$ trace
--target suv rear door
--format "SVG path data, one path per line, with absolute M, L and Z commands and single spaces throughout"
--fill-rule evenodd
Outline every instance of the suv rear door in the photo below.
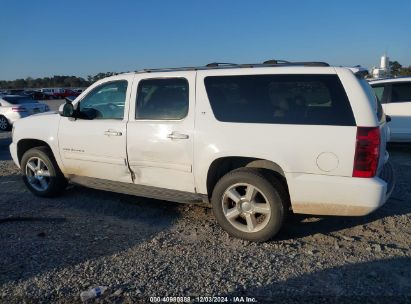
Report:
M 195 92 L 195 71 L 190 71 L 158 73 L 153 74 L 145 73 L 136 75 L 134 80 L 130 108 L 129 121 L 127 127 L 127 152 L 129 165 L 134 175 L 134 180 L 136 184 L 189 192 L 195 192 L 193 172 L 193 147 Z

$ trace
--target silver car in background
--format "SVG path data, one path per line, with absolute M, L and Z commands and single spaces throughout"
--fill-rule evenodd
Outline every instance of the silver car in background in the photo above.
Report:
M 27 96 L 13 95 L 0 95 L 0 131 L 5 131 L 9 130 L 12 125 L 16 120 L 35 114 L 44 112 L 49 111 L 48 105 L 38 102 L 34 100 Z

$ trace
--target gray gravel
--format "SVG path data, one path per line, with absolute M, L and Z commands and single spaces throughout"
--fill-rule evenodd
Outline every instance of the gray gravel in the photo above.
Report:
M 101 303 L 122 302 L 148 302 L 150 296 L 211 296 L 227 296 L 229 301 L 238 296 L 254 297 L 259 302 L 281 302 L 362 303 L 370 301 L 398 303 L 411 301 L 411 146 L 395 146 L 390 148 L 398 180 L 392 197 L 386 205 L 369 216 L 356 218 L 297 216 L 291 217 L 276 240 L 261 244 L 251 243 L 229 237 L 217 224 L 210 210 L 205 208 L 110 193 L 78 187 L 69 188 L 62 197 L 55 199 L 36 198 L 25 189 L 18 171 L 10 159 L 7 148 L 9 133 L 0 133 L 0 302 L 8 303 L 29 302 L 78 302 L 80 292 L 94 286 L 108 286 L 106 293 L 96 301 Z

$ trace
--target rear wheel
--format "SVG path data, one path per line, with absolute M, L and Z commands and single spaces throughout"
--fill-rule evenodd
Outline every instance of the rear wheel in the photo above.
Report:
M 6 131 L 10 129 L 10 125 L 6 117 L 2 116 L 0 116 L 0 130 L 2 131 Z
M 232 236 L 252 241 L 265 241 L 276 235 L 280 229 L 285 218 L 287 210 L 287 197 L 284 188 L 280 182 L 270 180 L 262 173 L 256 169 L 242 168 L 233 171 L 222 177 L 217 184 L 214 189 L 212 197 L 212 205 L 215 216 L 220 225 Z
M 21 163 L 21 168 L 24 181 L 29 190 L 38 196 L 47 197 L 52 197 L 61 193 L 67 187 L 67 181 L 58 166 L 50 150 L 46 147 L 37 147 L 31 149 L 24 153 Z

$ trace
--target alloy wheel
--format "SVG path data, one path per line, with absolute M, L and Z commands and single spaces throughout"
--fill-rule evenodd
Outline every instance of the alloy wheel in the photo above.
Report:
M 246 183 L 238 183 L 227 188 L 223 195 L 222 200 L 223 213 L 229 223 L 237 229 L 244 232 L 253 233 L 262 230 L 269 222 L 271 215 L 271 206 L 263 192 L 253 185 Z
M 46 191 L 49 186 L 51 178 L 49 169 L 43 160 L 38 157 L 32 157 L 27 161 L 25 170 L 27 179 L 30 185 L 35 189 L 39 191 Z

